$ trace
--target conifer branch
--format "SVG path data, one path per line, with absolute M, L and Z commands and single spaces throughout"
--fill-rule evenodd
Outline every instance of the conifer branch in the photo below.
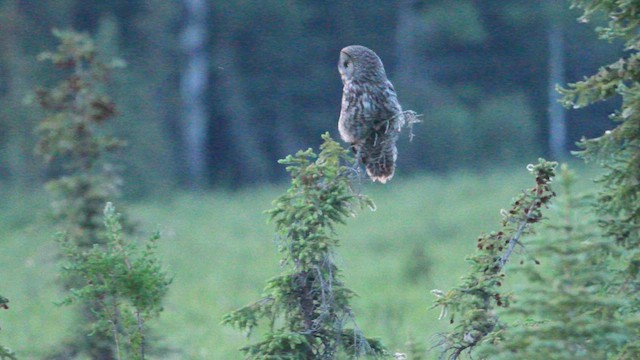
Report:
M 470 351 L 481 343 L 492 339 L 501 326 L 500 322 L 494 311 L 494 307 L 508 307 L 510 302 L 509 296 L 504 296 L 499 290 L 505 275 L 503 271 L 517 245 L 522 245 L 521 237 L 531 232 L 531 225 L 543 219 L 541 210 L 555 195 L 550 186 L 557 163 L 540 159 L 538 163 L 526 168 L 535 176 L 536 186 L 518 195 L 509 211 L 501 210 L 502 224 L 500 231 L 480 236 L 477 244 L 478 252 L 468 259 L 472 264 L 472 270 L 463 277 L 463 283 L 446 293 L 437 289 L 431 292 L 437 297 L 434 307 L 441 307 L 441 319 L 449 315 L 450 324 L 457 323 L 453 331 L 442 335 L 440 344 L 443 348 L 442 354 L 452 360 L 458 359 L 464 351 Z M 461 315 L 460 319 L 456 320 L 455 315 Z
M 531 217 L 533 213 L 536 208 L 536 203 L 532 202 L 528 209 L 526 210 L 526 214 L 524 218 L 520 222 L 515 233 L 508 242 L 508 246 L 506 250 L 500 258 L 500 260 L 498 263 L 499 267 L 496 271 L 501 271 L 502 269 L 507 263 L 513 251 L 517 245 L 524 246 L 520 243 L 520 239 L 528 225 L 530 224 Z

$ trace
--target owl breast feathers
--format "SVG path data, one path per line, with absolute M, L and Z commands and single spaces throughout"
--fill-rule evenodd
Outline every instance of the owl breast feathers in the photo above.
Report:
M 350 143 L 359 161 L 363 163 L 370 178 L 374 181 L 385 183 L 393 177 L 397 155 L 396 143 L 401 129 L 404 124 L 404 116 L 395 91 L 391 82 L 387 79 L 383 65 L 379 57 L 371 50 L 363 46 L 353 45 L 341 49 L 338 67 L 343 84 L 343 91 L 341 111 L 338 125 L 341 138 L 346 142 Z

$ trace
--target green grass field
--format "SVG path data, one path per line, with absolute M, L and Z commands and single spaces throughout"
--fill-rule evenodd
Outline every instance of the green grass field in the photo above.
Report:
M 403 351 L 410 336 L 430 349 L 437 333 L 447 329 L 448 323 L 437 319 L 439 310 L 430 308 L 433 298 L 430 292 L 433 288 L 449 289 L 467 269 L 464 258 L 475 250 L 475 239 L 479 233 L 497 228 L 500 209 L 508 207 L 512 197 L 523 188 L 530 187 L 533 181 L 523 166 L 517 169 L 503 169 L 481 175 L 460 172 L 446 176 L 418 176 L 406 179 L 400 175 L 387 185 L 363 184 L 361 190 L 376 202 L 377 211 L 364 211 L 336 230 L 342 242 L 338 256 L 345 284 L 360 295 L 352 303 L 358 324 L 367 336 L 380 337 L 392 351 Z M 160 244 L 160 255 L 171 273 L 175 275 L 161 318 L 152 324 L 163 353 L 154 357 L 165 359 L 242 359 L 237 349 L 247 342 L 244 336 L 233 329 L 219 324 L 225 313 L 259 298 L 266 280 L 279 273 L 279 260 L 274 241 L 274 228 L 263 213 L 286 187 L 282 185 L 231 192 L 214 192 L 198 194 L 173 194 L 128 206 L 128 214 L 138 220 L 147 233 L 160 229 L 163 235 Z M 47 200 L 44 194 L 19 194 L 4 189 L 0 209 L 0 256 L 1 272 L 0 293 L 10 299 L 10 310 L 0 311 L 0 343 L 13 348 L 21 359 L 40 359 L 73 330 L 73 309 L 54 305 L 62 297 L 58 280 L 57 247 L 53 240 L 53 230 L 46 224 Z M 588 184 L 590 176 L 582 176 L 583 185 Z M 434 349 L 428 358 L 437 358 Z

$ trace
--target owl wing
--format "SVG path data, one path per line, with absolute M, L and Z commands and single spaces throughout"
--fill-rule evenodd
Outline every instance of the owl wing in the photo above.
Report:
M 403 124 L 402 109 L 397 99 L 397 96 L 392 84 L 388 81 L 379 85 L 361 85 L 356 83 L 352 83 L 345 86 L 343 93 L 342 104 L 342 109 L 339 121 L 339 127 L 340 133 L 344 141 L 351 143 L 359 143 L 372 136 L 376 133 L 385 133 L 390 130 L 399 131 Z
M 396 92 L 392 84 L 388 81 L 379 89 L 378 93 L 382 95 L 375 99 L 374 103 L 378 105 L 373 114 L 373 126 L 376 132 L 384 129 L 385 133 L 391 130 L 394 131 L 399 131 L 404 122 L 401 106 L 398 101 Z
M 404 116 L 395 91 L 391 83 L 387 81 L 385 84 L 372 93 L 375 98 L 373 102 L 376 106 L 372 108 L 371 114 L 372 118 L 371 122 L 372 126 L 370 133 L 358 151 L 365 166 L 368 174 L 373 181 L 378 181 L 385 183 L 393 177 L 395 169 L 395 163 L 397 156 L 396 142 L 399 136 L 400 131 L 404 123 Z

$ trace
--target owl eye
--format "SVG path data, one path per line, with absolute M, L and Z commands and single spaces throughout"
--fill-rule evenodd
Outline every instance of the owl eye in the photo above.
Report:
M 343 63 L 343 67 L 346 68 L 348 67 L 349 63 L 348 61 L 344 61 Z

